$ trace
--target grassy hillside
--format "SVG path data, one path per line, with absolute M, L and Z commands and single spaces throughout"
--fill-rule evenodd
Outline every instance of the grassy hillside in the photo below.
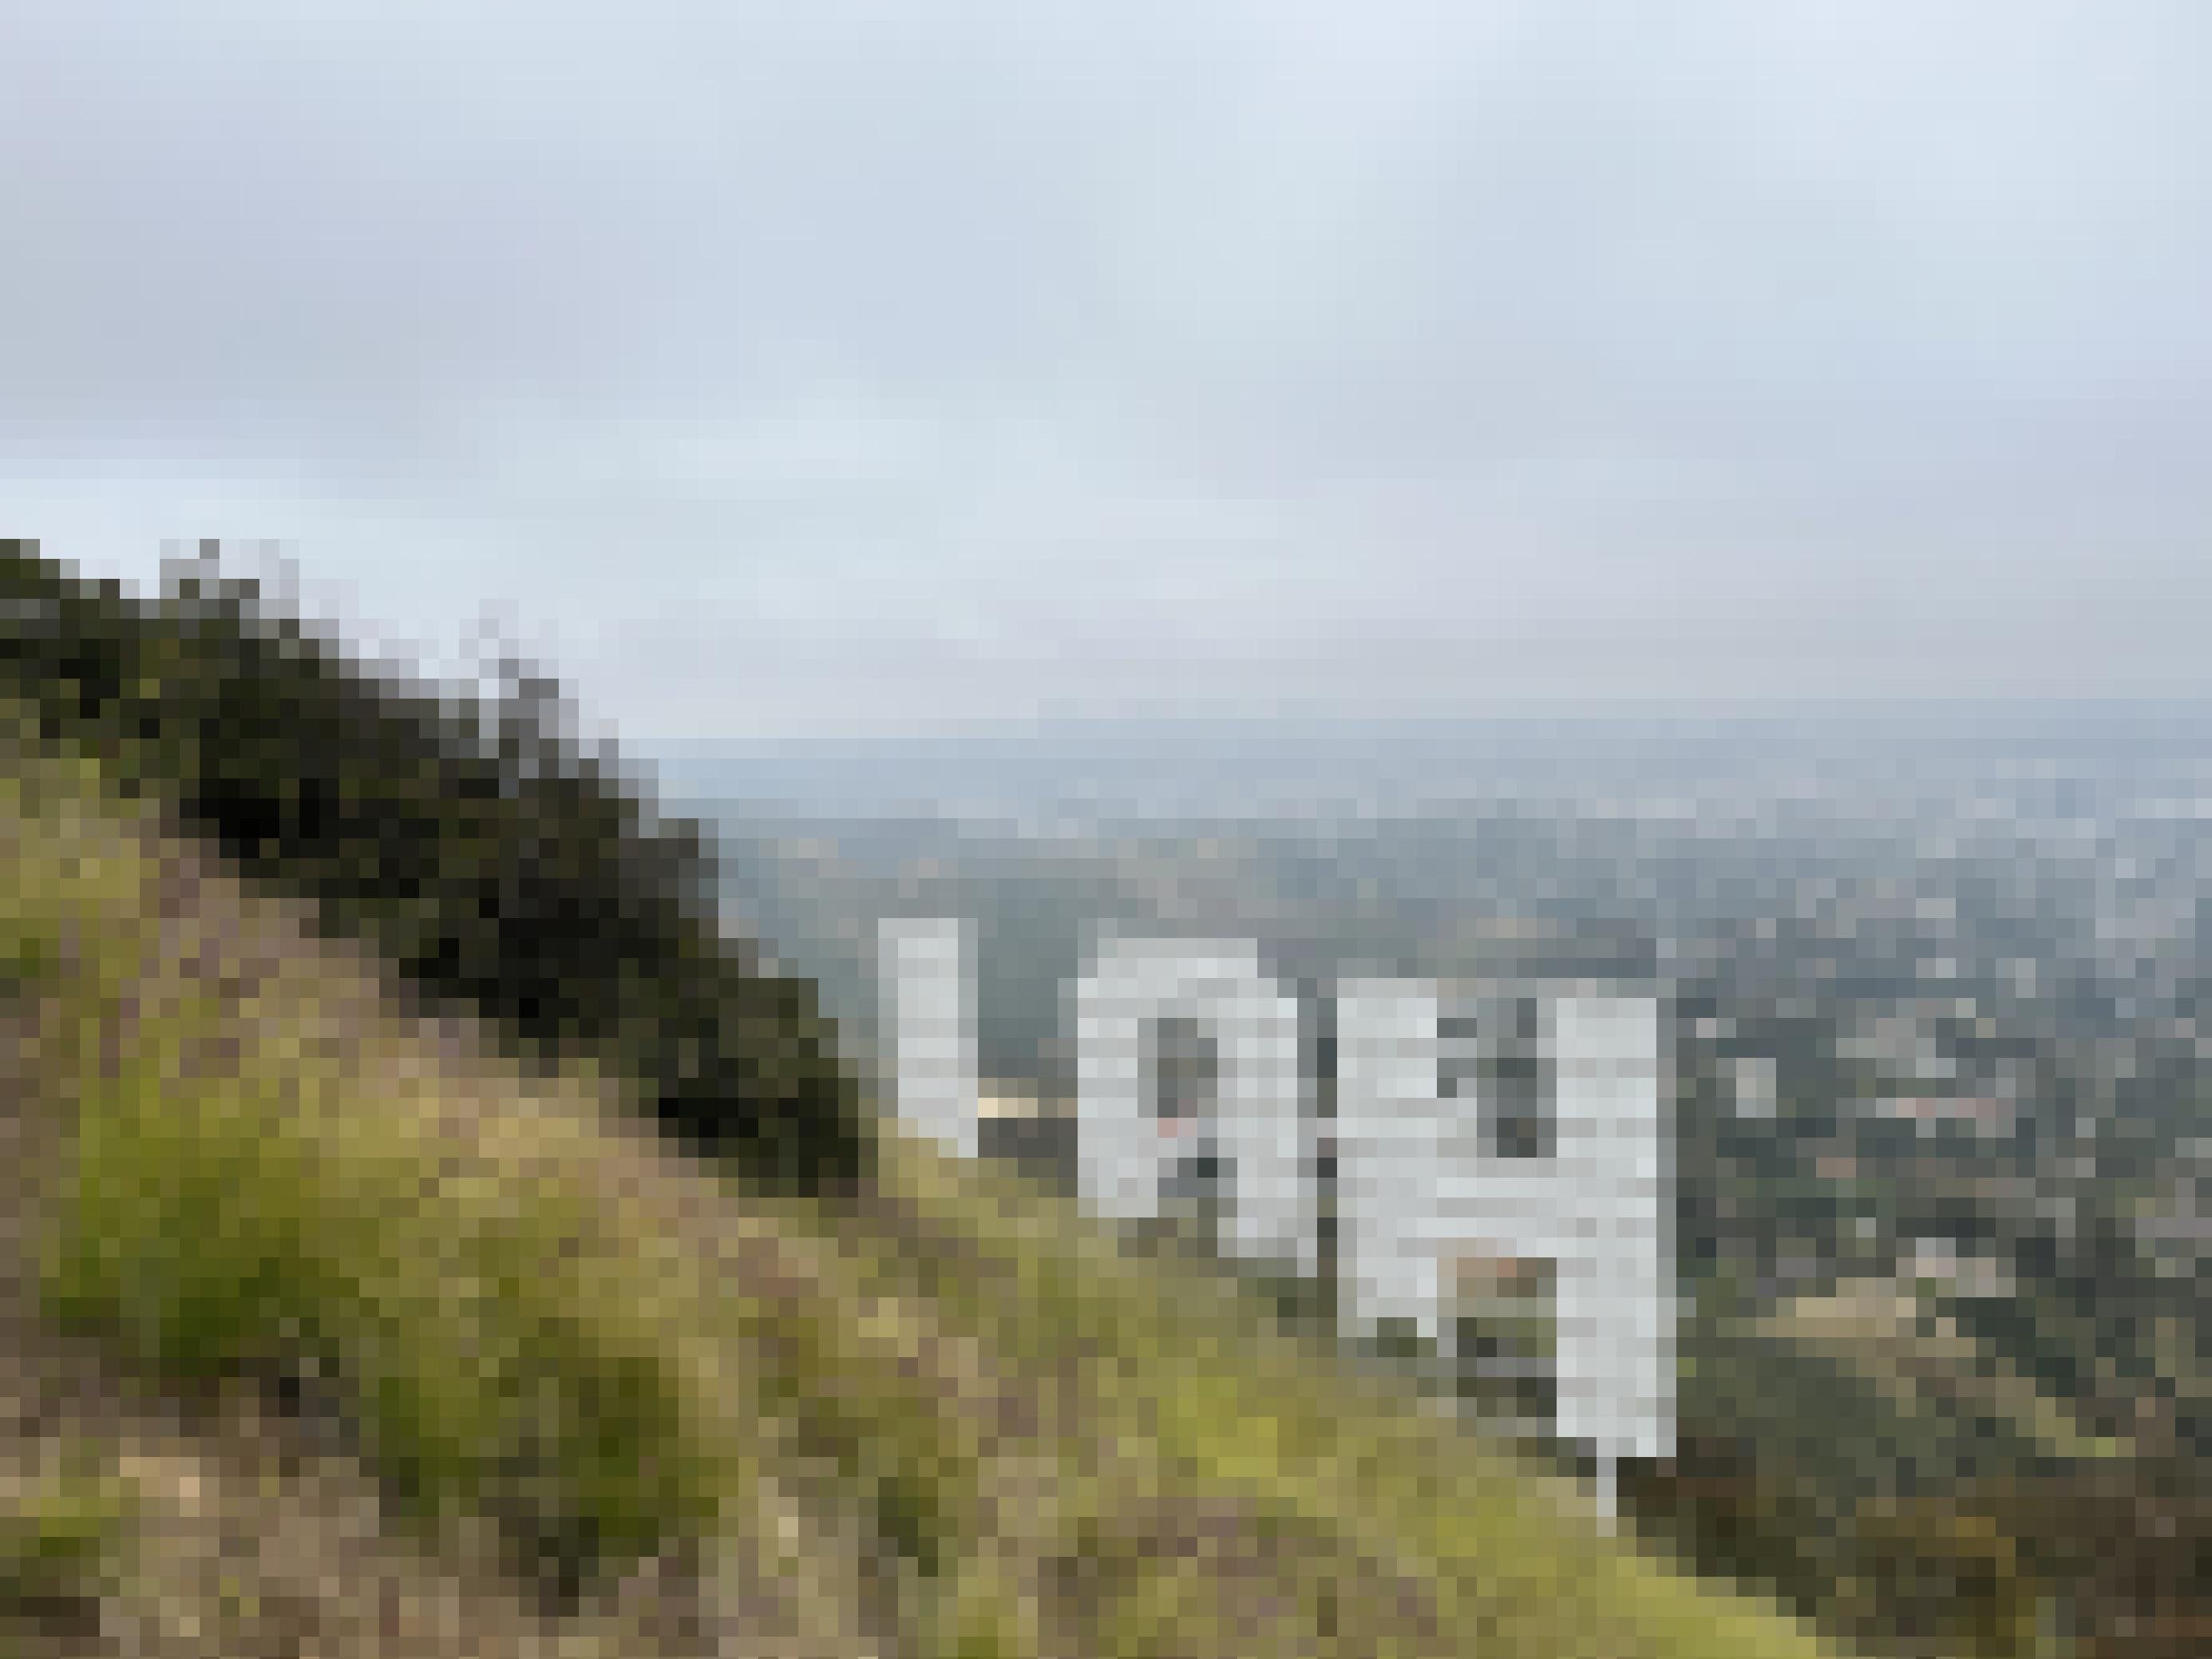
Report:
M 1009 1176 L 952 1165 L 893 1139 L 875 1182 L 824 1198 L 748 1193 L 634 1126 L 635 1081 L 574 1061 L 556 1073 L 520 1072 L 468 1022 L 405 1017 L 386 964 L 315 936 L 295 903 L 258 892 L 108 789 L 98 767 L 15 741 L 0 775 L 0 960 L 9 963 L 15 1288 L 25 1353 L 49 1352 L 106 1419 L 67 1429 L 27 1413 L 7 1445 L 27 1473 L 0 1498 L 0 1598 L 26 1632 L 70 1625 L 87 1651 L 127 1626 L 159 1652 L 286 1651 L 277 1633 L 313 1624 L 319 1651 L 522 1651 L 566 1635 L 606 1651 L 1118 1655 L 1796 1656 L 1819 1650 L 1796 1626 L 1642 1560 L 1551 1488 L 1276 1329 L 1240 1291 L 1117 1253 L 1109 1234 Z M 396 1608 L 444 1608 L 441 1638 L 343 1623 L 371 1577 Z

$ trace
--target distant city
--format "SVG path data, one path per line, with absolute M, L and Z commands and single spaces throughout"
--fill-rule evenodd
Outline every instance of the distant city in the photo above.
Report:
M 1957 1512 L 2007 1504 L 2053 1559 L 2098 1560 L 2081 1527 L 2165 1528 L 2212 1489 L 2212 1335 L 2202 1289 L 2212 1257 L 2211 1052 L 2212 719 L 2200 708 L 2106 708 L 1632 725 L 1574 722 L 1340 731 L 1095 732 L 744 757 L 685 757 L 660 775 L 672 805 L 709 819 L 725 844 L 732 914 L 787 964 L 820 980 L 848 1052 L 882 1077 L 886 1057 L 874 939 L 885 918 L 970 917 L 975 925 L 975 1030 L 988 1143 L 1069 1185 L 1076 1083 L 1066 988 L 1094 961 L 1101 922 L 1124 934 L 1249 939 L 1311 1023 L 1350 975 L 1419 975 L 1493 998 L 1509 986 L 1652 999 L 1672 1092 L 1674 1269 L 1683 1314 L 1673 1522 L 1695 1529 L 1681 1493 L 1747 1507 L 1753 1534 L 1802 1538 L 1912 1492 Z M 1517 1285 L 1455 1288 L 1458 1325 L 1403 1350 L 1419 1376 L 1453 1352 L 1492 1362 L 1445 1368 L 1443 1385 L 1466 1395 L 1532 1358 L 1527 1331 L 1553 1316 Z M 1325 1119 L 1341 1061 L 1332 1043 L 1306 1056 Z M 1505 1414 L 1550 1412 L 1557 1400 L 1522 1392 Z M 1734 1571 L 1717 1534 L 1699 1534 L 1709 1566 Z M 1823 1575 L 1808 1563 L 1799 1587 L 1817 1603 Z

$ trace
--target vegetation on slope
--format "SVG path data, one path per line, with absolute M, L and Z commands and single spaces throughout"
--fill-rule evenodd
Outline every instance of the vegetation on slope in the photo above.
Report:
M 252 892 L 100 789 L 95 768 L 21 752 L 5 768 L 0 945 L 42 992 L 29 1109 L 56 1119 L 38 1257 L 46 1315 L 180 1397 L 243 1383 L 326 1401 L 348 1443 L 428 1541 L 493 1534 L 501 1568 L 580 1619 L 642 1565 L 690 1585 L 702 1615 L 688 1650 L 1033 1654 L 1792 1656 L 1816 1650 L 1790 1623 L 1668 1571 L 1600 1534 L 1573 1501 L 1280 1332 L 1231 1289 L 1119 1255 L 1110 1233 L 1010 1176 L 948 1164 L 891 1139 L 878 1181 L 823 1197 L 750 1194 L 625 1126 L 623 1078 L 580 1064 L 533 1077 L 400 1013 L 380 963 L 311 938 L 291 906 Z
M 264 602 L 254 583 L 222 576 L 211 550 L 161 599 L 142 599 L 79 576 L 28 543 L 0 542 L 0 688 L 33 708 L 41 732 L 107 758 L 118 785 L 160 800 L 189 831 L 211 838 L 253 876 L 310 900 L 325 932 L 365 941 L 422 994 L 489 1018 L 520 1053 L 556 1060 L 586 1054 L 641 1080 L 652 1111 L 691 1148 L 724 1152 L 754 1176 L 809 1188 L 864 1175 L 870 1146 L 856 1082 L 841 1066 L 811 982 L 768 973 L 748 946 L 716 927 L 714 863 L 692 826 L 658 822 L 647 792 L 563 730 L 563 699 L 553 683 L 509 666 L 509 696 L 489 708 L 384 674 Z

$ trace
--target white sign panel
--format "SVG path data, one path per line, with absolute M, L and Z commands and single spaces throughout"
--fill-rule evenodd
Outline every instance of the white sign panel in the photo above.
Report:
M 1360 1323 L 1404 1317 L 1449 1347 L 1452 1265 L 1468 1249 L 1556 1264 L 1558 1434 L 1589 1443 L 1605 1457 L 1671 1455 L 1675 1370 L 1669 1146 L 1662 1110 L 1656 1004 L 1647 999 L 1571 996 L 1544 1005 L 1539 1042 L 1551 1073 L 1552 1147 L 1538 1158 L 1502 1157 L 1485 1131 L 1484 1115 L 1498 1105 L 1481 1090 L 1446 1099 L 1437 1091 L 1439 999 L 1435 987 L 1413 981 L 1363 980 L 1341 986 L 1338 1005 L 1337 1157 L 1339 1250 L 1346 1310 Z
M 882 1022 L 890 1042 L 890 1071 L 896 1117 L 911 1128 L 969 1158 L 978 1154 L 979 1089 L 976 1029 L 970 999 L 973 977 L 969 970 L 971 929 L 958 920 L 886 920 L 879 927 L 879 953 L 889 1016 Z
M 1098 945 L 1094 965 L 1076 987 L 1079 1191 L 1097 1212 L 1127 1219 L 1157 1216 L 1173 1173 L 1200 1141 L 1210 1141 L 1222 1164 L 1227 1243 L 1246 1258 L 1282 1261 L 1310 1275 L 1317 1267 L 1310 1158 L 1310 1092 L 1301 1066 L 1297 1003 L 1262 969 L 1251 943 L 1107 939 Z M 1210 1109 L 1197 1124 L 1163 1121 L 1147 1072 L 1147 1030 L 1168 1018 L 1194 1019 L 1212 1036 L 1220 1062 Z

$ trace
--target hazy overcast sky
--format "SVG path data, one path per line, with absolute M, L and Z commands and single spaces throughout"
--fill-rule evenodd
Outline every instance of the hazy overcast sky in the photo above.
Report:
M 0 21 L 0 471 L 10 527 L 100 572 L 152 576 L 167 538 L 276 538 L 317 605 L 452 670 L 482 616 L 548 653 L 595 713 L 637 741 L 916 726 L 1038 711 L 1482 711 L 1573 700 L 2212 693 L 2212 8 L 2197 0 L 1389 3 L 1247 0 L 572 4 L 568 0 L 26 0 Z

